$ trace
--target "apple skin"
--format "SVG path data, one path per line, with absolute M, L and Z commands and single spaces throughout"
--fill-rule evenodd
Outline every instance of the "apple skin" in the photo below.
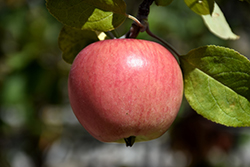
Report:
M 93 43 L 86 47 L 78 54 L 73 63 L 70 72 L 68 80 L 68 90 L 71 106 L 77 118 L 84 128 L 95 138 L 103 142 L 115 142 L 124 143 L 124 139 L 133 136 L 137 137 L 135 142 L 152 140 L 159 137 L 166 132 L 175 119 L 181 105 L 183 94 L 183 79 L 181 70 L 178 63 L 172 54 L 165 48 L 159 44 L 154 42 L 144 40 L 132 39 L 113 39 L 111 40 L 106 40 Z

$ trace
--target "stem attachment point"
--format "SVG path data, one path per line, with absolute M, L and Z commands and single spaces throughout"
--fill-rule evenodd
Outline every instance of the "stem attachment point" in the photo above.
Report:
M 125 144 L 126 142 L 126 147 L 132 147 L 135 141 L 136 137 L 137 136 L 131 136 L 127 138 L 124 138 Z

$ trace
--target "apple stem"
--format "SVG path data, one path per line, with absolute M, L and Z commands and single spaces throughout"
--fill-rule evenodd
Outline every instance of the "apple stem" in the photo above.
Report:
M 148 21 L 148 17 L 150 10 L 150 5 L 155 1 L 153 0 L 145 0 L 140 4 L 138 12 L 137 17 L 131 16 L 132 15 L 128 15 L 126 16 L 134 21 L 135 22 L 133 22 L 129 31 L 125 36 L 125 38 L 136 38 L 140 32 L 142 32 L 146 31 L 148 35 L 158 40 L 162 43 L 176 56 L 178 56 L 176 57 L 177 61 L 179 56 L 180 58 L 180 55 L 174 47 L 173 47 L 168 43 L 159 37 L 154 34 L 150 31 Z
M 172 53 L 179 57 L 180 57 L 180 55 L 176 49 L 175 50 L 173 46 L 172 46 L 164 40 L 159 37 L 151 32 L 148 26 L 146 29 L 147 34 L 156 39 L 163 43 Z
M 126 142 L 126 147 L 132 147 L 135 141 L 136 137 L 137 136 L 131 136 L 127 138 L 124 138 L 125 144 Z
M 136 38 L 138 36 L 139 32 L 142 32 L 146 30 L 147 25 L 147 21 L 150 9 L 150 5 L 155 1 L 153 0 L 145 0 L 140 4 L 138 12 L 136 19 L 137 18 L 132 24 L 132 25 L 129 31 L 126 35 L 126 38 Z M 129 18 L 132 19 L 134 18 Z

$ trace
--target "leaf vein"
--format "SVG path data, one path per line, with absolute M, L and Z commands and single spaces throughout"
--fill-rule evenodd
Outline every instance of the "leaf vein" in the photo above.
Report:
M 88 20 L 89 23 L 94 23 L 102 21 L 108 19 L 110 17 L 112 17 L 113 13 L 110 14 L 105 17 L 104 17 L 101 19 L 93 21 L 90 21 Z
M 190 79 L 193 91 L 192 91 L 194 95 L 196 100 L 200 106 L 201 108 L 205 109 L 201 104 L 199 101 L 199 99 L 195 92 L 197 92 L 193 90 L 195 90 L 195 88 L 193 84 L 194 80 L 193 82 L 192 76 Z
M 211 85 L 209 81 L 211 80 L 208 80 L 208 85 L 209 91 L 213 98 L 220 111 L 221 111 L 227 116 L 233 119 L 237 120 L 237 121 L 242 123 L 242 121 L 241 121 L 237 118 L 236 117 L 232 117 L 232 116 L 227 114 L 226 111 L 224 111 L 218 102 L 218 101 L 215 96 L 211 90 L 211 86 L 209 85 Z
M 250 116 L 250 112 L 249 114 L 247 111 L 245 111 L 242 105 L 240 100 L 239 99 L 239 94 L 237 97 L 238 103 L 243 112 L 247 115 Z
M 225 72 L 220 72 L 216 74 L 213 75 L 215 76 L 224 75 L 231 74 L 235 74 L 233 73 L 237 74 L 240 73 L 238 74 L 242 74 L 246 76 L 246 77 L 250 77 L 250 74 L 246 73 L 248 72 L 236 71 L 223 71 Z

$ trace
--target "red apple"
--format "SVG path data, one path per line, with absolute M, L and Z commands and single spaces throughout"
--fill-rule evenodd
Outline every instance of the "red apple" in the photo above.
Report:
M 80 123 L 92 136 L 101 141 L 106 142 L 124 142 L 124 138 L 128 146 L 132 146 L 133 141 L 145 141 L 154 139 L 159 137 L 166 132 L 176 117 L 182 101 L 183 91 L 183 81 L 181 69 L 174 56 L 165 48 L 159 44 L 154 42 L 144 40 L 132 39 L 114 39 L 96 42 L 86 47 L 78 54 L 73 63 L 70 71 L 68 83 L 68 90 L 70 102 L 73 110 Z

